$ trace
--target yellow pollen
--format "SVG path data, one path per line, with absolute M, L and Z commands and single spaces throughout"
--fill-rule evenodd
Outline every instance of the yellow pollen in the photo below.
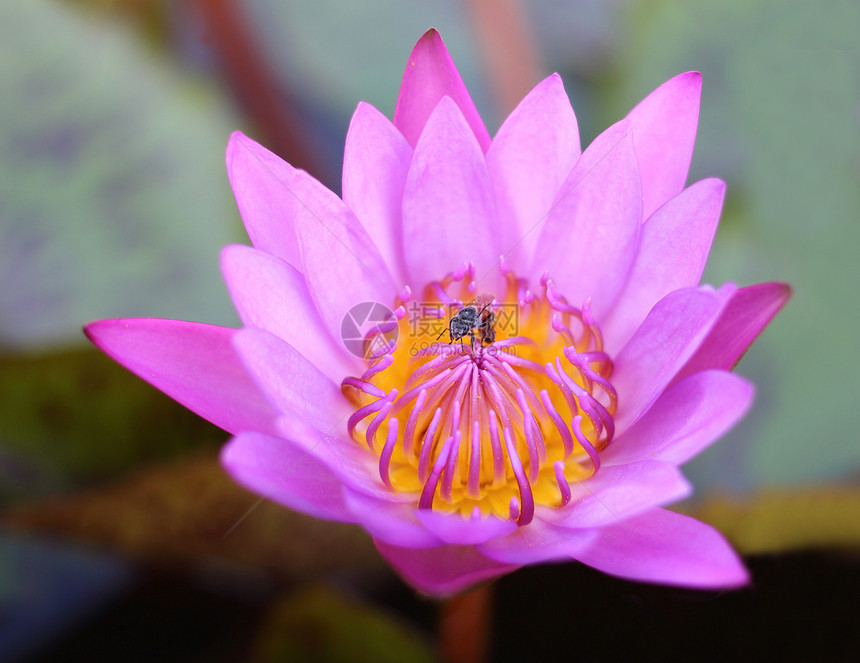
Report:
M 505 283 L 504 297 L 475 297 L 474 269 L 469 265 L 427 286 L 418 300 L 407 289 L 398 299 L 392 320 L 367 337 L 368 367 L 363 376 L 344 380 L 343 391 L 357 406 L 347 425 L 354 440 L 378 455 L 380 479 L 395 492 L 415 495 L 417 507 L 473 517 L 477 511 L 526 524 L 532 519 L 535 505 L 560 506 L 571 500 L 571 487 L 599 471 L 599 453 L 610 441 L 614 431 L 615 393 L 610 382 L 612 363 L 602 348 L 602 339 L 586 302 L 580 310 L 570 306 L 547 276 L 541 281 L 542 294 L 529 292 L 527 284 L 502 267 Z M 470 333 L 460 334 L 464 327 L 451 319 L 471 323 Z M 472 311 L 463 309 L 474 302 Z

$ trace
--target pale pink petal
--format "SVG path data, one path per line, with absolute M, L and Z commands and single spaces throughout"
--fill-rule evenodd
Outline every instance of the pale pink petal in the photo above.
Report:
M 403 201 L 404 246 L 406 262 L 414 286 L 420 287 L 433 280 L 438 280 L 468 261 L 474 262 L 479 279 L 498 263 L 500 252 L 497 233 L 494 195 L 484 156 L 456 105 L 448 98 L 443 98 L 430 117 L 417 145 L 409 171 Z
M 429 530 L 446 543 L 462 545 L 473 545 L 478 544 L 507 535 L 517 529 L 517 523 L 510 519 L 503 519 L 493 516 L 482 516 L 466 518 L 459 514 L 450 514 L 424 509 L 417 509 L 415 513 L 416 518 Z
M 589 548 L 574 553 L 573 557 L 586 564 L 609 574 L 633 580 L 708 589 L 741 587 L 748 582 L 749 576 L 740 559 L 719 533 L 710 526 L 689 517 L 657 508 L 598 530 L 598 536 Z
M 687 288 L 671 293 L 658 302 L 628 343 L 616 357 L 612 381 L 619 397 L 619 407 L 616 417 L 616 435 L 620 435 L 655 401 L 698 348 L 713 326 L 722 310 L 723 299 L 708 288 Z
M 85 327 L 85 332 L 91 341 L 109 356 L 195 413 L 233 434 L 251 430 L 275 432 L 276 413 L 241 361 L 231 342 L 237 330 L 199 323 L 154 319 L 117 319 L 94 322 Z
M 490 144 L 490 137 L 470 96 L 438 32 L 431 28 L 422 37 L 413 49 L 406 66 L 395 110 L 393 122 L 412 146 L 416 146 L 429 117 L 441 99 L 446 96 L 454 100 L 466 120 L 482 151 L 486 151 Z
M 357 361 L 332 336 L 322 321 L 308 291 L 304 276 L 288 263 L 272 255 L 244 245 L 230 245 L 222 251 L 221 259 L 222 269 L 233 302 L 244 325 L 265 329 L 287 342 L 331 379 L 338 383 L 345 377 L 357 373 Z
M 719 219 L 725 192 L 725 184 L 717 179 L 706 179 L 694 184 L 669 201 L 654 213 L 643 226 L 640 247 L 627 282 L 603 328 L 606 351 L 613 353 L 625 344 L 653 306 L 668 293 L 674 290 L 697 285 L 701 277 Z
M 547 270 L 569 302 L 578 307 L 590 296 L 595 317 L 600 323 L 623 287 L 638 249 L 641 224 L 641 193 L 638 168 L 630 134 L 623 134 L 601 158 L 593 160 L 588 149 L 563 184 L 551 211 L 539 229 L 541 233 L 530 274 L 536 278 Z M 585 169 L 580 163 L 593 165 Z
M 345 492 L 346 501 L 358 521 L 375 539 L 383 541 L 391 545 L 412 548 L 422 548 L 437 547 L 443 544 L 442 540 L 428 530 L 415 516 L 414 500 L 412 503 L 387 501 L 361 491 L 351 490 L 347 488 Z
M 639 161 L 642 180 L 643 208 L 643 218 L 647 218 L 667 201 L 679 193 L 684 188 L 692 156 L 698 120 L 702 81 L 699 72 L 687 72 L 671 79 L 659 87 L 635 107 L 628 116 L 633 132 L 634 147 Z
M 412 154 L 411 146 L 389 120 L 371 105 L 361 102 L 354 113 L 346 139 L 343 168 L 343 200 L 354 213 L 368 233 L 385 260 L 392 274 L 397 276 L 398 283 L 405 283 L 405 270 L 402 257 L 402 230 L 401 225 L 403 191 Z
M 221 463 L 235 481 L 261 496 L 312 516 L 345 522 L 355 522 L 355 518 L 344 499 L 342 482 L 326 465 L 300 446 L 288 440 L 253 432 L 237 435 L 222 449 Z
M 305 172 L 293 168 L 261 146 L 239 133 L 234 133 L 228 146 L 228 173 L 249 235 L 255 247 L 285 260 L 300 270 L 306 277 L 309 290 L 322 318 L 333 335 L 338 334 L 344 316 L 352 306 L 364 302 L 381 302 L 387 304 L 393 301 L 396 289 L 384 261 L 368 235 L 346 205 L 334 194 Z
M 410 508 L 414 508 L 415 496 L 408 493 L 398 493 L 387 487 L 380 478 L 378 455 L 340 432 L 348 417 L 355 409 L 350 407 L 339 420 L 326 431 L 316 428 L 305 420 L 293 414 L 279 418 L 277 423 L 280 436 L 293 440 L 309 449 L 329 466 L 332 471 L 338 475 L 347 486 L 376 500 L 411 504 Z
M 339 386 L 321 372 L 294 348 L 265 330 L 250 328 L 238 330 L 233 339 L 233 344 L 249 371 L 280 412 L 299 417 L 304 421 L 322 431 L 346 431 L 344 416 L 353 409 L 341 392 Z
M 550 210 L 559 189 L 580 155 L 580 146 L 577 122 L 559 74 L 553 74 L 535 87 L 521 102 L 501 126 L 486 155 L 489 170 L 495 190 L 499 219 L 498 229 L 501 247 L 509 266 L 517 273 L 524 274 L 530 265 L 539 235 L 538 226 Z
M 724 371 L 710 370 L 694 374 L 678 382 L 665 391 L 645 415 L 601 453 L 602 472 L 610 466 L 650 459 L 663 461 L 677 465 L 684 463 L 715 441 L 735 424 L 746 412 L 752 403 L 753 386 L 741 377 Z
M 709 369 L 730 369 L 736 364 L 755 339 L 791 296 L 791 287 L 784 283 L 769 282 L 741 288 L 733 292 L 719 318 L 696 352 L 683 367 L 675 378 L 676 381 L 696 372 Z
M 228 143 L 226 154 L 227 173 L 245 228 L 254 246 L 279 257 L 296 266 L 301 265 L 294 229 L 295 215 L 308 212 L 302 200 L 311 179 L 307 173 L 296 169 L 239 131 L 232 134 Z
M 657 461 L 644 461 L 618 466 L 608 466 L 603 464 L 595 476 L 584 482 L 572 485 L 572 501 L 563 508 L 540 508 L 538 515 L 542 520 L 561 527 L 578 528 L 598 527 L 619 522 L 650 507 L 669 504 L 687 497 L 693 489 L 677 468 L 673 464 Z
M 416 549 L 391 545 L 377 539 L 375 543 L 380 553 L 407 582 L 419 590 L 428 594 L 439 596 L 451 595 L 474 585 L 506 574 L 518 569 L 521 565 L 500 563 L 482 555 L 472 546 L 462 546 L 450 545 L 433 548 Z
M 477 546 L 478 550 L 485 555 L 500 562 L 520 565 L 563 560 L 567 560 L 577 552 L 587 547 L 597 534 L 595 529 L 572 529 L 553 525 L 543 520 L 537 518 L 529 524 L 518 529 L 505 537 L 488 542 Z

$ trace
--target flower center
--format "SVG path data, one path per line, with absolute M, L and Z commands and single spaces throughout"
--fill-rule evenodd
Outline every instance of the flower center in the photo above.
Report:
M 532 520 L 535 505 L 562 506 L 571 499 L 571 484 L 592 476 L 600 467 L 599 452 L 612 440 L 617 397 L 611 384 L 612 360 L 602 349 L 601 333 L 591 315 L 588 299 L 579 310 L 568 303 L 548 276 L 541 278 L 542 296 L 533 292 L 502 263 L 505 286 L 504 297 L 476 295 L 473 267 L 469 264 L 426 287 L 420 302 L 407 287 L 399 297 L 392 318 L 364 336 L 369 366 L 361 376 L 344 379 L 341 389 L 357 405 L 347 424 L 350 435 L 378 455 L 380 479 L 395 492 L 415 494 L 419 508 L 460 513 L 467 517 L 491 514 L 526 524 Z

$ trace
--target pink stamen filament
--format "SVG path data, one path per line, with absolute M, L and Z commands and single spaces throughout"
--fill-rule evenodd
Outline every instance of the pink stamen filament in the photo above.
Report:
M 379 478 L 390 490 L 397 490 L 404 464 L 412 466 L 421 485 L 418 507 L 424 509 L 458 510 L 466 517 L 481 518 L 483 508 L 463 499 L 480 502 L 492 491 L 517 491 L 508 500 L 508 516 L 523 526 L 534 518 L 535 494 L 547 495 L 545 487 L 536 493 L 533 486 L 555 480 L 562 507 L 573 498 L 566 471 L 594 474 L 600 467 L 599 451 L 613 438 L 617 394 L 609 379 L 613 362 L 602 349 L 601 334 L 592 317 L 588 299 L 581 310 L 569 305 L 548 277 L 542 280 L 545 305 L 549 307 L 550 349 L 561 339 L 563 347 L 553 350 L 552 360 L 542 364 L 527 357 L 541 357 L 537 340 L 521 335 L 498 340 L 486 348 L 482 343 L 451 352 L 447 343 L 415 360 L 416 366 L 401 383 L 402 395 L 395 388 L 381 389 L 378 378 L 404 353 L 388 346 L 371 360 L 362 377 L 344 379 L 345 393 L 372 400 L 358 408 L 349 418 L 346 429 L 355 440 L 362 429 L 367 446 L 379 455 Z M 430 289 L 444 305 L 459 305 L 459 300 L 448 294 L 447 287 L 460 281 L 464 300 L 476 291 L 473 265 L 466 264 L 440 281 L 430 284 Z M 503 269 L 511 293 L 514 288 L 523 307 L 536 299 L 525 283 Z M 380 333 L 394 331 L 387 321 L 371 332 Z M 377 445 L 376 434 L 387 423 L 384 443 Z M 402 321 L 406 311 L 401 303 L 392 317 Z M 411 299 L 411 291 L 403 289 L 401 302 Z M 568 414 L 558 411 L 562 399 L 567 404 Z M 526 356 L 508 349 L 524 347 Z M 574 331 L 570 326 L 572 319 L 578 322 Z M 364 430 L 358 424 L 370 419 Z
M 570 486 L 564 474 L 564 463 L 561 461 L 557 461 L 553 463 L 553 467 L 556 479 L 561 495 L 561 500 L 560 507 L 565 505 L 571 500 L 571 493 Z
M 392 488 L 390 477 L 390 464 L 392 455 L 397 442 L 398 422 L 396 418 L 389 419 L 389 426 L 386 441 L 381 454 L 380 453 L 379 470 L 380 476 L 387 487 Z

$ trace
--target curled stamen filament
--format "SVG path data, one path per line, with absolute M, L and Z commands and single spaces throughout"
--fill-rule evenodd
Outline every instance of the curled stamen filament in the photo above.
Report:
M 343 391 L 358 403 L 346 426 L 349 434 L 378 456 L 379 479 L 392 491 L 414 491 L 418 508 L 460 513 L 468 519 L 491 513 L 524 525 L 532 520 L 537 503 L 562 507 L 574 498 L 568 481 L 582 481 L 600 470 L 600 451 L 612 440 L 618 396 L 611 382 L 612 361 L 602 348 L 602 337 L 587 299 L 581 310 L 569 305 L 548 276 L 542 280 L 543 298 L 529 290 L 526 282 L 503 270 L 510 294 L 522 308 L 522 327 L 506 337 L 499 328 L 493 342 L 462 347 L 455 353 L 442 350 L 417 355 L 401 345 L 371 357 L 362 377 L 343 380 Z M 473 300 L 476 289 L 474 266 L 466 264 L 440 281 L 430 284 L 427 289 L 442 306 Z M 402 303 L 392 316 L 407 330 Z

